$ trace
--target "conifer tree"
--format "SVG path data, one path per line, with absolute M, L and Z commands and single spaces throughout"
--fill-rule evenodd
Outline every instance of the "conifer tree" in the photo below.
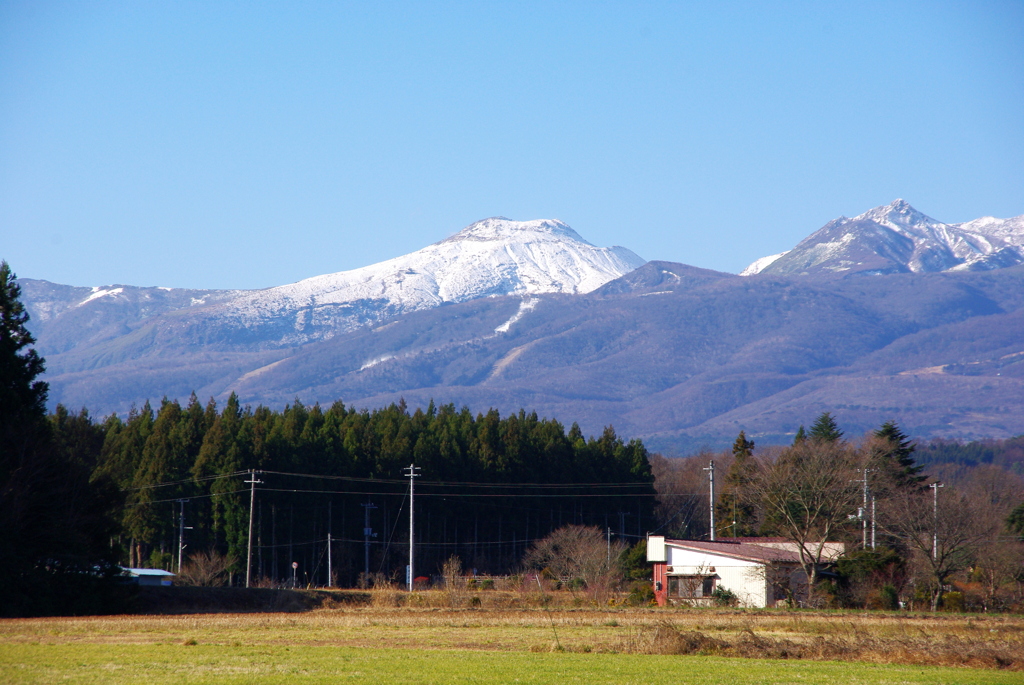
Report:
M 837 442 L 842 438 L 843 432 L 839 429 L 835 420 L 829 412 L 823 412 L 816 420 L 812 426 L 808 436 L 812 441 L 832 443 Z
M 20 288 L 7 262 L 3 260 L 0 264 L 0 443 L 3 447 L 0 459 L 0 482 L 7 479 L 36 440 L 45 420 L 45 404 L 48 392 L 48 384 L 36 378 L 44 372 L 44 361 L 31 346 L 36 341 L 26 327 L 29 317 L 20 300 Z
M 904 434 L 894 421 L 888 421 L 872 434 L 879 442 L 879 448 L 873 457 L 887 461 L 891 471 L 897 487 L 910 487 L 917 486 L 926 480 L 928 476 L 920 475 L 925 466 L 917 464 L 912 456 L 916 448 L 908 436 Z
M 48 385 L 37 379 L 44 369 L 44 360 L 30 347 L 35 341 L 26 327 L 29 318 L 20 299 L 20 289 L 7 262 L 0 263 L 0 465 L 0 615 L 50 614 L 71 611 L 98 611 L 88 602 L 109 586 L 99 583 L 97 569 L 110 569 L 106 557 L 112 525 L 105 513 L 115 505 L 106 499 L 111 493 L 90 482 L 95 454 L 79 453 L 75 446 L 87 445 L 89 440 L 79 441 L 70 430 L 58 440 L 53 433 L 69 422 L 65 413 L 49 423 L 44 412 Z
M 754 441 L 747 439 L 745 432 L 741 430 L 732 448 L 734 459 L 733 463 L 725 475 L 723 489 L 716 506 L 716 516 L 719 521 L 731 524 L 728 529 L 732 537 L 743 537 L 757 535 L 756 502 L 750 497 L 749 486 L 756 474 L 756 465 L 753 458 Z
M 797 445 L 805 441 L 807 437 L 805 429 L 803 425 L 801 425 L 796 433 L 794 437 L 793 446 Z
M 1013 509 L 1013 510 L 1008 516 L 1006 521 L 1007 529 L 1016 536 L 1018 540 L 1024 542 L 1024 503 L 1021 503 Z

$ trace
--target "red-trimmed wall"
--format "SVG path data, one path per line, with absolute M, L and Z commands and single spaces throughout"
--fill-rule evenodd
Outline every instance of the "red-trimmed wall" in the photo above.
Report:
M 663 562 L 655 562 L 653 565 L 653 586 L 657 603 L 660 606 L 665 606 L 667 602 L 668 591 L 667 584 L 667 563 Z

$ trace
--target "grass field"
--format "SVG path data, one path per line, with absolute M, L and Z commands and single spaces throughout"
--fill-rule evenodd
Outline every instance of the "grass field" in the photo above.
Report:
M 0 620 L 0 681 L 7 683 L 382 683 L 729 683 L 1024 683 L 1024 617 L 791 612 L 779 611 L 622 609 L 467 609 L 338 605 L 309 612 L 25 619 Z

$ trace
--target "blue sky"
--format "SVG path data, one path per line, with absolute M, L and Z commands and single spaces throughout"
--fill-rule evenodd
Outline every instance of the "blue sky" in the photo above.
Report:
M 642 256 L 735 272 L 757 257 L 785 250 L 837 215 L 853 215 L 900 197 L 942 222 L 1024 214 L 1024 2 L 603 3 L 25 2 L 0 2 L 0 254 L 20 276 L 78 285 L 132 284 L 214 288 L 259 288 L 361 266 L 418 249 L 486 216 L 563 219 L 596 245 L 625 245 Z

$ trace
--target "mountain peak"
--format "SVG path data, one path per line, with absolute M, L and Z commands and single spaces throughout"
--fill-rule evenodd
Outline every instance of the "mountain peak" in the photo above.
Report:
M 892 203 L 874 208 L 860 215 L 854 217 L 853 221 L 868 220 L 897 229 L 903 229 L 926 225 L 934 225 L 940 223 L 917 210 L 902 198 L 897 198 Z
M 313 277 L 293 284 L 243 294 L 222 306 L 226 317 L 239 319 L 250 333 L 261 326 L 268 345 L 287 345 L 321 339 L 409 312 L 484 297 L 508 295 L 529 296 L 547 293 L 588 293 L 646 263 L 624 247 L 594 247 L 563 222 L 555 220 L 514 221 L 503 217 L 493 217 L 476 222 L 446 239 L 416 251 L 358 269 Z
M 440 242 L 475 241 L 508 241 L 521 242 L 525 240 L 545 242 L 552 240 L 568 240 L 586 245 L 592 245 L 564 222 L 554 219 L 548 219 L 517 221 L 500 216 L 479 220 Z
M 841 218 L 831 221 L 788 252 L 757 260 L 745 269 L 740 275 L 773 274 L 928 272 L 956 270 L 982 270 L 1002 268 L 1024 263 L 1024 217 L 1005 219 L 983 218 L 960 224 L 944 224 L 922 213 L 900 198 L 887 205 L 876 207 L 851 219 Z

